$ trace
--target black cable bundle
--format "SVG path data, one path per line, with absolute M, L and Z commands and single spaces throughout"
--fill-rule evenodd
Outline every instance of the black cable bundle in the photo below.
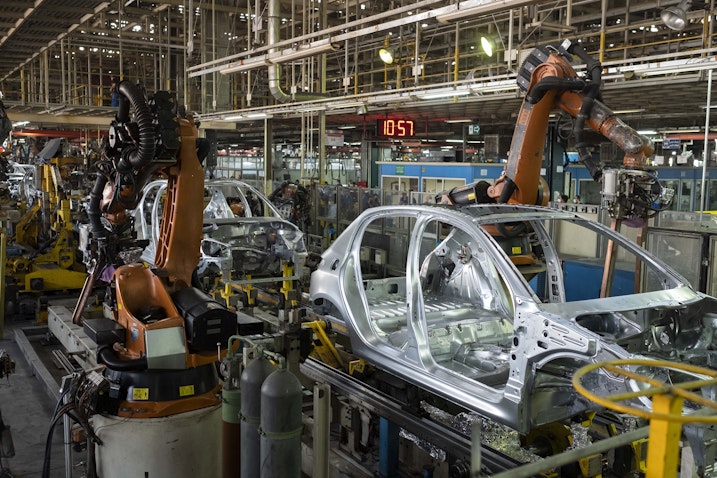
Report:
M 94 403 L 93 398 L 98 390 L 98 385 L 91 380 L 87 379 L 87 375 L 83 372 L 70 379 L 70 383 L 61 394 L 50 422 L 50 426 L 46 440 L 42 474 L 42 478 L 50 478 L 50 472 L 52 439 L 55 426 L 65 414 L 82 427 L 92 443 L 88 444 L 87 478 L 96 478 L 96 471 L 94 465 L 94 450 L 93 443 L 101 445 L 101 441 L 94 433 L 89 420 L 94 411 Z M 70 399 L 63 403 L 69 394 Z

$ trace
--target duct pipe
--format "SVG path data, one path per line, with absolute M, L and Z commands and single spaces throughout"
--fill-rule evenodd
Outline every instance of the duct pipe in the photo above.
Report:
M 277 101 L 283 103 L 293 101 L 308 101 L 326 98 L 326 94 L 303 94 L 297 93 L 292 96 L 283 91 L 281 87 L 281 71 L 282 67 L 280 63 L 268 66 L 268 85 L 270 91 Z M 269 51 L 269 54 L 276 53 L 280 53 L 279 49 L 273 47 L 279 41 L 280 33 L 280 0 L 269 0 L 268 5 L 268 30 L 267 41 L 269 46 L 272 46 Z
M 711 68 L 708 72 L 707 92 L 705 114 L 705 128 L 703 153 L 702 176 L 700 196 L 700 223 L 702 223 L 703 214 L 706 208 L 707 165 L 709 161 L 710 148 L 709 147 L 710 114 L 711 106 L 711 96 L 713 77 L 713 71 Z

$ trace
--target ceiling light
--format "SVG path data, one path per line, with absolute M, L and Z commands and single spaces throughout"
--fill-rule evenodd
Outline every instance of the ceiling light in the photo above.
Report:
M 657 131 L 653 130 L 640 130 L 636 132 L 641 135 L 653 135 L 657 134 Z
M 420 99 L 426 100 L 431 99 L 435 99 L 451 97 L 458 96 L 464 96 L 470 94 L 469 90 L 463 89 L 465 90 L 457 90 L 441 91 L 426 93 L 422 95 L 419 95 Z
M 293 61 L 339 49 L 341 48 L 341 44 L 337 43 L 333 43 L 328 39 L 300 45 L 296 47 L 260 56 L 248 58 L 231 63 L 218 71 L 222 74 L 229 74 L 253 69 L 274 64 Z M 193 72 L 189 76 L 199 76 L 203 72 Z
M 666 8 L 661 12 L 660 16 L 663 22 L 668 28 L 679 31 L 683 30 L 687 23 L 686 12 L 690 5 L 690 0 L 682 0 L 678 5 Z
M 541 21 L 533 22 L 526 25 L 526 27 L 539 28 L 546 31 L 550 31 L 560 33 L 567 33 L 575 31 L 575 27 L 567 25 L 560 23 L 543 20 Z
M 242 115 L 232 115 L 230 116 L 224 117 L 223 119 L 227 121 L 233 121 L 237 120 L 244 119 L 244 116 Z
M 300 45 L 296 47 L 269 54 L 268 59 L 269 63 L 276 63 L 289 62 L 324 53 L 341 49 L 342 45 L 339 43 L 331 42 L 330 39 L 326 39 Z
M 298 111 L 307 113 L 325 111 L 327 106 L 323 105 L 318 105 L 316 106 L 306 106 L 300 107 L 299 106 Z
M 480 40 L 481 42 L 481 47 L 483 51 L 488 57 L 492 57 L 495 49 L 495 43 L 490 37 L 486 36 L 481 36 Z
M 378 53 L 381 60 L 386 64 L 392 64 L 395 59 L 395 53 L 394 49 L 390 45 L 390 39 L 391 31 L 385 37 L 383 46 L 379 49 Z
M 537 3 L 536 0 L 506 0 L 485 2 L 487 0 L 464 0 L 456 3 L 445 9 L 446 13 L 440 14 L 435 17 L 440 23 L 446 23 L 463 18 L 489 14 L 507 10 L 513 8 L 518 8 L 532 4 Z
M 646 111 L 644 108 L 637 108 L 636 109 L 632 109 L 616 110 L 612 112 L 615 114 L 625 114 L 640 113 Z
M 267 66 L 271 63 L 263 57 L 256 57 L 254 58 L 248 58 L 244 60 L 240 60 L 236 62 L 231 63 L 224 68 L 219 70 L 220 73 L 225 75 L 245 71 L 263 66 Z
M 444 120 L 445 123 L 453 124 L 458 123 L 470 123 L 473 121 L 470 119 L 447 119 L 449 120 Z
M 379 56 L 382 61 L 387 64 L 392 64 L 395 58 L 394 56 L 394 52 L 393 48 L 389 47 L 382 47 L 379 51 Z
M 692 133 L 697 133 L 701 132 L 701 128 L 688 128 L 684 129 L 680 129 L 664 130 L 661 132 L 664 134 L 671 134 Z

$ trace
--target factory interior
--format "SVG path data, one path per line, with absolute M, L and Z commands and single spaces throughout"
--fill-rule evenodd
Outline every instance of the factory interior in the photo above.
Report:
M 2 0 L 0 15 L 0 478 L 529 478 L 717 478 L 717 120 L 716 0 Z

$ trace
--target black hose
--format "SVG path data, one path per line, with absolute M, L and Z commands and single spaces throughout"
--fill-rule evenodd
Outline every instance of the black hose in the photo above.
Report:
M 506 177 L 504 181 L 504 187 L 499 197 L 497 202 L 503 204 L 508 203 L 510 198 L 517 188 L 515 182 L 510 178 Z
M 129 114 L 130 112 L 130 102 L 125 96 L 119 95 L 119 100 L 118 111 L 116 116 L 116 120 L 123 123 L 128 122 L 130 118 Z
M 594 162 L 590 153 L 584 140 L 584 131 L 585 123 L 590 116 L 596 99 L 600 99 L 601 77 L 602 67 L 601 62 L 590 56 L 578 43 L 574 43 L 568 48 L 568 52 L 577 54 L 580 59 L 585 61 L 588 75 L 591 80 L 586 86 L 583 92 L 583 102 L 580 110 L 576 118 L 573 130 L 576 141 L 576 148 L 580 161 L 586 166 L 594 180 L 599 180 L 602 174 L 602 172 L 598 164 Z
M 52 418 L 48 432 L 46 436 L 45 449 L 44 454 L 42 474 L 41 473 L 42 478 L 50 478 L 51 457 L 52 439 L 55 427 L 61 417 L 75 406 L 70 403 L 66 404 L 57 411 Z
M 51 462 L 51 457 L 52 439 L 55 427 L 62 416 L 66 414 L 74 421 L 79 424 L 91 439 L 100 445 L 103 443 L 95 434 L 87 420 L 71 412 L 76 409 L 75 404 L 71 402 L 62 406 L 52 418 L 46 439 L 42 473 L 42 478 L 50 478 Z
M 199 162 L 203 165 L 205 160 L 209 153 L 211 149 L 211 142 L 206 138 L 197 138 L 196 141 L 197 154 Z
M 103 225 L 101 219 L 102 215 L 101 206 L 101 202 L 103 195 L 104 188 L 108 180 L 106 176 L 98 171 L 94 186 L 91 192 L 87 209 L 88 218 L 93 236 L 97 239 L 103 239 L 107 237 L 107 231 Z
M 591 85 L 597 85 L 597 91 L 593 97 L 599 99 L 601 82 L 602 66 L 600 61 L 589 55 L 581 45 L 577 43 L 573 43 L 568 49 L 569 52 L 578 55 L 578 57 L 586 63 L 586 68 L 588 76 L 591 80 Z
M 115 371 L 123 372 L 138 371 L 146 370 L 148 367 L 147 358 L 145 357 L 135 359 L 125 360 L 118 358 L 110 346 L 106 345 L 98 348 L 97 355 L 99 362 L 104 363 L 109 368 Z
M 579 91 L 585 88 L 586 84 L 581 78 L 562 78 L 550 76 L 544 78 L 531 88 L 529 95 L 526 97 L 526 101 L 532 104 L 536 104 L 544 97 L 547 92 L 557 90 Z
M 155 142 L 155 133 L 152 114 L 142 91 L 136 86 L 130 82 L 126 81 L 121 81 L 118 86 L 118 91 L 127 98 L 134 108 L 135 114 L 135 119 L 138 126 L 139 134 L 139 142 L 138 149 L 132 148 L 128 148 L 127 153 L 123 152 L 122 157 L 117 165 L 118 172 L 125 172 L 129 171 L 133 168 L 138 168 L 143 166 L 150 162 L 154 157 L 156 145 Z

